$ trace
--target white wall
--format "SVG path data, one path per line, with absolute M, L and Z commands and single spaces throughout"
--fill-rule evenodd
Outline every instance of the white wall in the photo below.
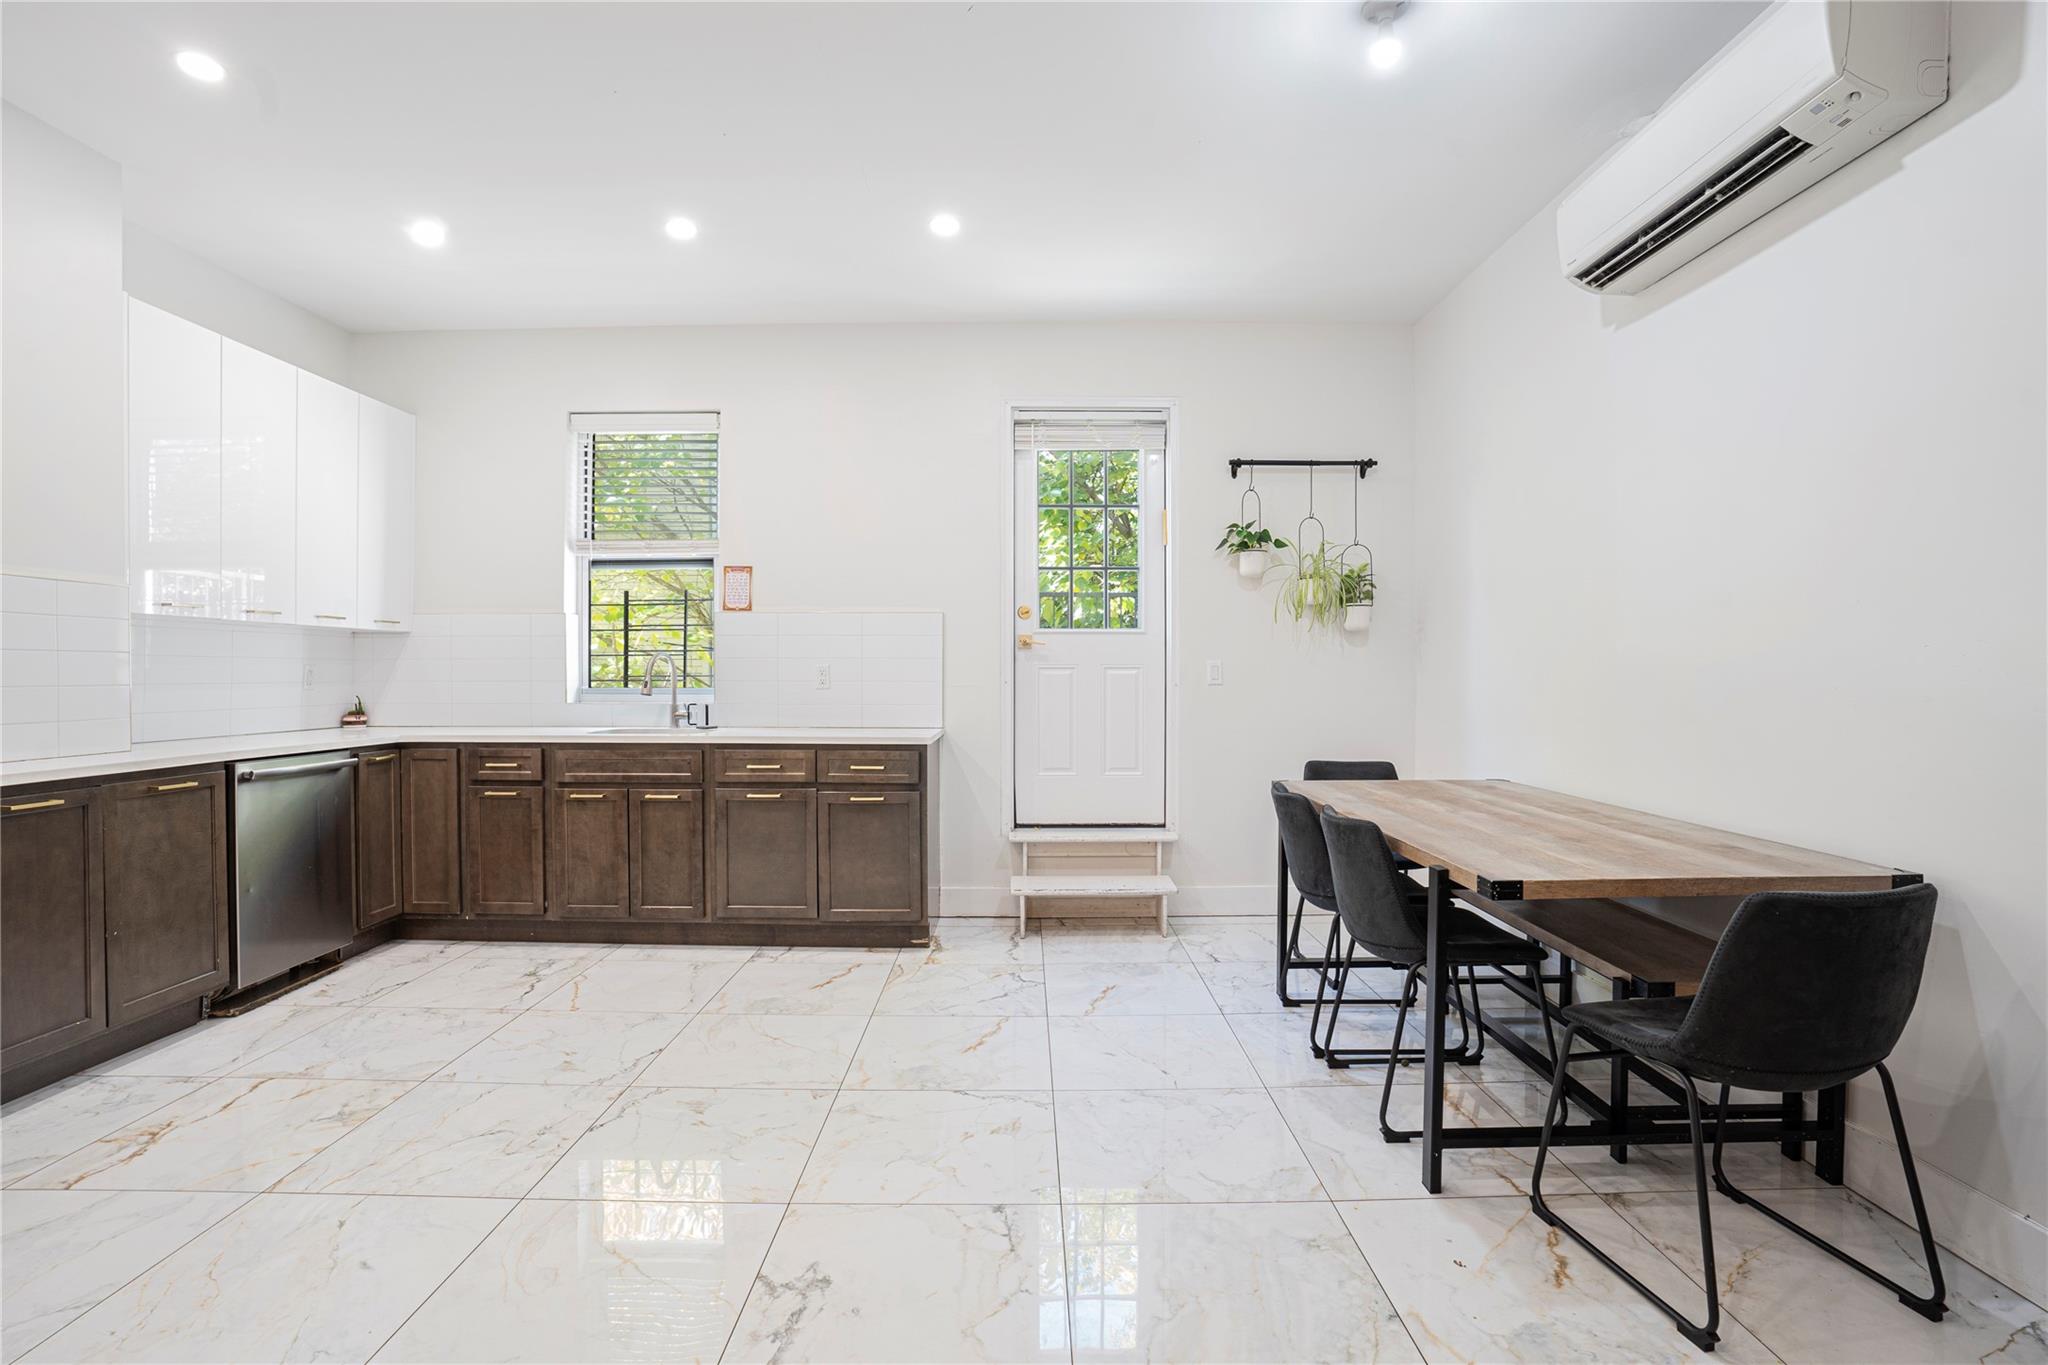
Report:
M 123 281 L 127 293 L 143 301 L 337 383 L 347 385 L 350 335 L 339 327 L 130 222 L 122 231 Z
M 1953 10 L 1954 91 L 1948 105 L 1638 300 L 1595 300 L 1560 277 L 1548 211 L 1536 218 L 1421 322 L 1416 334 L 1420 621 L 1417 745 L 1420 770 L 1449 777 L 1501 775 L 1920 871 L 1942 891 L 1937 930 L 1917 1016 L 1895 1060 L 1915 1144 L 1946 1239 L 2040 1301 L 2048 1289 L 2048 1142 L 2044 1142 L 2048 914 L 2044 914 L 2044 613 L 2044 239 L 2044 16 L 2039 6 L 1965 4 Z M 1874 1081 L 1852 1096 L 1851 1182 L 1904 1207 Z
M 418 415 L 420 612 L 559 612 L 568 489 L 566 419 L 570 411 L 716 409 L 722 413 L 724 554 L 755 569 L 756 603 L 765 610 L 938 610 L 946 616 L 942 872 L 948 913 L 1001 911 L 1009 865 L 1002 824 L 1000 680 L 1013 648 L 1000 540 L 1010 400 L 1157 397 L 1181 402 L 1172 551 L 1180 574 L 1181 788 L 1184 835 L 1174 867 L 1188 911 L 1221 905 L 1256 911 L 1270 904 L 1271 824 L 1264 784 L 1317 752 L 1408 759 L 1411 747 L 1408 342 L 1403 328 L 1322 325 L 751 327 L 384 335 L 358 338 L 350 361 L 355 385 Z M 1272 595 L 1244 589 L 1210 547 L 1239 504 L 1224 461 L 1246 455 L 1381 458 L 1364 492 L 1365 536 L 1379 555 L 1381 590 L 1374 632 L 1365 646 L 1302 643 L 1271 619 Z M 1299 475 L 1264 480 L 1268 518 L 1291 525 L 1305 508 Z M 1334 476 L 1320 485 L 1332 534 L 1349 538 L 1349 490 Z M 1226 684 L 1204 686 L 1203 663 L 1222 661 Z
M 0 196 L 0 369 L 5 371 L 0 414 L 0 562 L 10 572 L 104 582 L 126 581 L 124 410 L 125 313 L 122 292 L 120 167 L 10 105 L 3 105 L 5 190 Z

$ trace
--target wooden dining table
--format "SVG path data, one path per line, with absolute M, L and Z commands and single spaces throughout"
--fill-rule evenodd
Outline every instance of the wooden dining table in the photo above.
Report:
M 1645 922 L 1624 900 L 1741 896 L 1765 890 L 1868 891 L 1918 883 L 1913 873 L 1502 780 L 1392 780 L 1388 781 L 1290 781 L 1283 784 L 1320 808 L 1376 824 L 1394 853 L 1426 869 L 1428 896 L 1424 1026 L 1424 1112 L 1421 1132 L 1422 1182 L 1427 1192 L 1441 1192 L 1443 1152 L 1451 1148 L 1537 1145 L 1540 1125 L 1493 1125 L 1446 1130 L 1443 1111 L 1446 1017 L 1452 982 L 1442 939 L 1454 895 L 1513 924 L 1513 907 L 1548 901 L 1572 901 L 1600 919 L 1600 906 L 1611 906 L 1610 928 Z M 1642 1064 L 1615 1061 L 1616 1083 L 1604 1098 L 1571 1080 L 1573 1106 L 1590 1115 L 1589 1122 L 1559 1126 L 1553 1145 L 1605 1145 L 1620 1160 L 1632 1144 L 1673 1142 L 1685 1135 L 1674 1083 Z M 1823 1092 L 1810 1119 L 1798 1095 L 1782 1096 L 1775 1105 L 1731 1106 L 1724 1132 L 1730 1142 L 1775 1141 L 1791 1156 L 1807 1141 L 1816 1143 L 1816 1171 L 1834 1183 L 1841 1183 L 1842 1089 Z M 1484 1022 L 1484 1034 L 1546 1073 L 1550 1061 L 1519 1035 L 1497 1024 Z M 1674 1103 L 1635 1106 L 1627 1102 L 1627 1067 Z M 1285 936 L 1287 876 L 1283 849 L 1280 884 L 1282 935 L 1279 990 L 1284 1000 L 1290 962 Z M 1553 1011 L 1569 1001 L 1572 973 L 1569 960 L 1557 978 L 1561 1000 L 1529 999 L 1534 1008 Z M 1505 976 L 1496 983 L 1529 998 L 1529 987 Z

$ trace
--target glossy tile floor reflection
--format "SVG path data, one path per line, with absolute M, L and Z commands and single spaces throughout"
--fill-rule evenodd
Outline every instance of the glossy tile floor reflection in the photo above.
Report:
M 0 1111 L 4 1360 L 775 1361 L 1641 1360 L 1687 1357 L 1690 1348 L 1621 1283 L 1531 1217 L 1522 1152 L 1460 1152 L 1447 1162 L 1445 1197 L 1422 1195 L 1416 1150 L 1379 1141 L 1377 1071 L 1330 1072 L 1306 1052 L 1304 1015 L 1273 1000 L 1268 920 L 1186 920 L 1165 938 L 1137 924 L 1049 924 L 1018 940 L 1005 923 L 941 921 L 931 950 L 880 951 L 394 943 L 244 1018 L 211 1021 Z M 1951 1319 L 1930 1325 L 1747 1210 L 1717 1201 L 1728 1359 L 2048 1360 L 2048 1314 L 1951 1256 Z M 1546 1187 L 1634 1271 L 1689 1304 L 1699 1292 L 1684 1164 L 1575 1152 Z M 1900 1223 L 1771 1153 L 1743 1150 L 1732 1173 L 1916 1284 L 1918 1248 Z M 1446 1085 L 1451 1123 L 1509 1122 L 1541 1103 L 1539 1079 L 1496 1050 Z M 1391 1012 L 1358 1008 L 1339 1042 L 1385 1042 Z M 1395 1083 L 1394 1119 L 1411 1122 L 1421 1094 L 1412 1067 Z

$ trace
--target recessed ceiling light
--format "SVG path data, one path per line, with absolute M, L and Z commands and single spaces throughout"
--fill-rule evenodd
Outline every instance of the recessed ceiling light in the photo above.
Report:
M 1400 39 L 1390 34 L 1386 34 L 1374 40 L 1368 48 L 1368 60 L 1375 69 L 1383 71 L 1391 70 L 1399 64 L 1404 54 L 1404 47 Z
M 225 69 L 216 59 L 202 52 L 188 50 L 177 53 L 175 59 L 176 64 L 183 73 L 196 80 L 207 83 L 218 83 L 225 77 Z
M 960 233 L 962 225 L 960 219 L 954 214 L 941 212 L 932 217 L 929 223 L 929 228 L 932 234 L 941 238 L 952 238 Z
M 679 241 L 693 240 L 699 231 L 694 221 L 686 217 L 677 216 L 667 219 L 664 225 L 664 231 L 669 238 Z
M 1404 44 L 1394 33 L 1393 26 L 1408 8 L 1408 0 L 1371 0 L 1363 6 L 1363 16 L 1376 35 L 1367 50 L 1368 63 L 1378 71 L 1390 71 L 1399 65 L 1404 55 Z
M 447 228 L 440 220 L 430 218 L 417 220 L 406 227 L 405 232 L 415 244 L 425 248 L 438 248 L 444 245 L 447 239 Z

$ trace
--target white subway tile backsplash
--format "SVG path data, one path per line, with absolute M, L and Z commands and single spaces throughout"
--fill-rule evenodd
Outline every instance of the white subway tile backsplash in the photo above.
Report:
M 6 649 L 0 649 L 0 686 L 57 686 L 60 681 L 63 660 L 68 657 L 55 650 Z
M 0 613 L 0 650 L 56 650 L 59 646 L 58 618 L 53 614 L 41 614 L 11 611 Z
M 130 625 L 126 618 L 64 616 L 56 617 L 58 629 L 57 648 L 68 651 L 109 652 L 128 652 L 130 645 Z
M 0 725 L 53 723 L 59 720 L 58 699 L 62 689 L 55 686 L 0 686 Z
M 940 636 L 943 631 L 943 617 L 941 613 L 923 612 L 892 612 L 888 613 L 862 613 L 862 634 L 867 636 L 888 635 L 909 635 Z
M 778 657 L 785 659 L 797 658 L 846 659 L 858 660 L 862 655 L 863 637 L 858 634 L 843 634 L 839 635 L 816 633 L 792 634 L 786 631 L 778 637 Z
M 61 743 L 60 726 L 56 721 L 41 723 L 0 723 L 0 761 L 16 761 L 65 756 Z
M 129 612 L 126 588 L 122 585 L 86 582 L 58 581 L 56 615 L 94 617 L 127 621 Z
M 0 575 L 0 757 L 11 759 L 70 756 L 121 750 L 130 744 L 131 668 L 126 593 L 121 585 L 15 575 Z
M 124 685 L 83 685 L 58 687 L 58 719 L 62 722 L 125 720 L 128 714 L 130 689 Z
M 58 612 L 59 586 L 58 580 L 11 575 L 0 575 L 0 612 L 54 615 Z
M 867 658 L 923 658 L 938 659 L 943 657 L 943 638 L 936 635 L 880 635 L 863 637 L 863 655 Z

